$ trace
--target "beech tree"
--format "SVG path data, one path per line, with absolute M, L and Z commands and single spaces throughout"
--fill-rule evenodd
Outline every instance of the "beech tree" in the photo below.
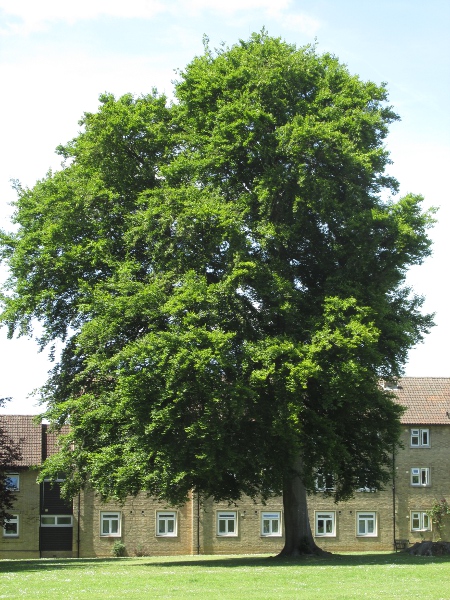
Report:
M 156 92 L 144 97 L 101 95 L 98 113 L 85 113 L 78 137 L 57 149 L 66 163 L 29 189 L 18 188 L 14 233 L 2 233 L 3 258 L 11 273 L 4 296 L 2 319 L 10 334 L 30 335 L 35 318 L 42 324 L 41 347 L 63 339 L 64 349 L 41 394 L 49 406 L 45 415 L 56 427 L 71 424 L 61 452 L 46 462 L 42 476 L 61 471 L 68 473 L 64 489 L 71 496 L 88 481 L 103 497 L 121 499 L 142 490 L 172 503 L 183 503 L 191 489 L 217 500 L 237 501 L 243 494 L 265 498 L 283 493 L 286 542 L 282 555 L 316 550 L 308 523 L 307 494 L 314 493 L 317 477 L 331 478 L 333 498 L 344 501 L 359 487 L 379 488 L 388 481 L 393 448 L 399 435 L 399 408 L 379 380 L 399 377 L 409 349 L 421 340 L 432 324 L 431 316 L 420 314 L 421 299 L 404 285 L 408 266 L 421 263 L 431 250 L 427 233 L 434 215 L 421 209 L 422 197 L 412 194 L 393 200 L 399 184 L 385 173 L 390 158 L 384 144 L 389 124 L 399 118 L 387 103 L 386 87 L 362 81 L 330 54 L 319 55 L 314 47 L 297 48 L 262 32 L 229 48 L 211 51 L 206 40 L 204 52 L 178 73 L 173 104 Z
M 16 440 L 11 439 L 6 430 L 2 421 L 2 417 L 0 414 L 0 527 L 3 527 L 5 523 L 11 516 L 10 511 L 16 498 L 14 491 L 10 484 L 10 480 L 8 476 L 8 470 L 21 459 L 20 442 Z M 0 398 L 0 408 L 2 408 L 7 398 Z

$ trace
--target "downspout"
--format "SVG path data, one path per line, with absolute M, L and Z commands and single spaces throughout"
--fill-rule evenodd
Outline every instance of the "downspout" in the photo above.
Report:
M 44 482 L 39 483 L 39 517 L 39 558 L 42 558 L 42 529 L 41 524 L 44 507 Z M 47 425 L 41 423 L 41 463 L 43 463 L 47 457 Z
M 392 463 L 393 469 L 392 486 L 392 490 L 393 512 L 392 514 L 393 518 L 393 546 L 394 550 L 396 548 L 395 544 L 396 536 L 396 520 L 395 516 L 396 500 L 396 496 L 395 473 L 395 447 L 394 445 Z
M 197 555 L 200 555 L 200 495 L 198 491 L 197 492 Z
M 80 558 L 80 523 L 81 507 L 80 509 L 81 495 L 79 490 L 78 497 L 77 520 L 77 558 Z
M 38 540 L 39 548 L 39 558 L 42 558 L 42 537 L 41 524 L 42 518 L 41 518 L 43 507 L 43 502 L 44 486 L 43 482 L 39 484 L 39 513 L 38 517 L 39 521 L 39 528 L 38 532 L 39 542 Z

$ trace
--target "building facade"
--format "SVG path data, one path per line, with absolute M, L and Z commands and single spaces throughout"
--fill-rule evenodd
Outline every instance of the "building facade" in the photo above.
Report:
M 13 518 L 4 526 L 0 540 L 0 558 L 73 557 L 111 556 L 116 542 L 121 542 L 128 556 L 195 554 L 278 553 L 284 545 L 282 498 L 272 498 L 265 504 L 245 498 L 234 506 L 207 500 L 201 503 L 193 493 L 184 507 L 172 507 L 156 501 L 141 493 L 122 504 L 101 502 L 91 489 L 84 490 L 69 504 L 60 498 L 59 481 L 36 484 L 36 467 L 55 449 L 56 440 L 45 424 L 35 424 L 33 417 L 3 415 L 2 426 L 14 440 L 21 440 L 22 460 L 8 469 L 9 483 L 16 491 L 17 499 L 13 509 Z M 437 500 L 450 499 L 450 378 L 403 378 L 394 389 L 398 402 L 404 406 L 401 443 L 395 453 L 392 483 L 383 490 L 358 490 L 350 501 L 335 504 L 331 496 L 320 490 L 309 498 L 309 513 L 312 532 L 318 545 L 329 551 L 364 551 L 393 550 L 395 540 L 422 541 L 437 538 L 427 512 Z

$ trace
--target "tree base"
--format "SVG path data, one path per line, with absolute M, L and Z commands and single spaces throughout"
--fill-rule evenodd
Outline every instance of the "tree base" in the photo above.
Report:
M 450 542 L 444 542 L 442 541 L 438 542 L 425 541 L 416 543 L 410 548 L 405 550 L 408 554 L 420 556 L 435 556 L 450 555 Z
M 275 558 L 293 558 L 307 556 L 327 557 L 332 556 L 332 553 L 324 550 L 317 546 L 314 541 L 307 538 L 305 538 L 299 545 L 291 548 L 285 546 L 278 555 L 275 556 Z

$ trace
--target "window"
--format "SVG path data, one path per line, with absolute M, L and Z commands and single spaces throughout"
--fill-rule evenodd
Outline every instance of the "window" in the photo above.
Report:
M 19 537 L 19 515 L 14 515 L 8 520 L 6 520 L 3 529 L 3 537 Z
M 261 512 L 261 535 L 265 537 L 270 536 L 281 536 L 281 512 Z
M 18 491 L 19 489 L 19 475 L 15 473 L 7 473 L 6 476 L 5 482 L 7 489 Z
M 411 531 L 431 531 L 431 520 L 428 514 L 425 512 L 416 511 L 418 512 L 411 512 Z
M 120 537 L 121 533 L 121 512 L 101 512 L 100 514 L 101 516 L 100 535 L 105 536 Z
M 357 536 L 364 536 L 373 537 L 377 535 L 377 521 L 375 512 L 357 512 Z
M 70 515 L 41 515 L 41 527 L 67 527 L 73 525 L 72 516 Z
M 333 537 L 336 535 L 335 530 L 335 511 L 328 512 L 323 511 L 315 513 L 315 536 L 326 536 Z
M 410 444 L 411 447 L 430 447 L 429 439 L 430 441 L 429 433 L 429 429 L 411 429 L 411 433 Z
M 177 516 L 176 512 L 157 512 L 157 529 L 156 536 L 177 536 Z
M 234 511 L 227 511 L 225 512 L 217 512 L 217 535 L 222 536 L 237 536 L 237 513 Z
M 64 474 L 60 472 L 57 472 L 55 478 L 45 478 L 44 481 L 53 483 L 56 482 L 64 482 L 66 478 Z
M 411 468 L 411 486 L 430 486 L 430 468 Z
M 334 484 L 332 475 L 328 474 L 324 475 L 324 474 L 319 473 L 316 478 L 316 490 L 320 492 L 326 492 L 334 490 Z

